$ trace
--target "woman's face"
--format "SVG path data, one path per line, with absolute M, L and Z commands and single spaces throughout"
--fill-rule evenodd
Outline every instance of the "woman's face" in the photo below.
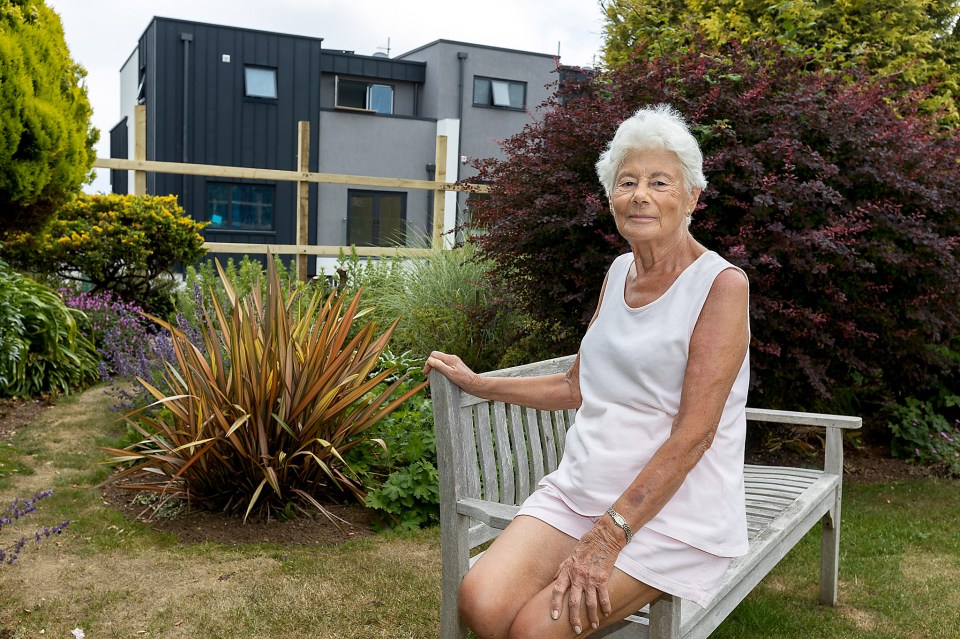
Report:
M 627 153 L 617 173 L 611 198 L 612 207 L 619 232 L 630 242 L 667 244 L 687 233 L 686 215 L 695 207 L 701 189 L 695 189 L 689 194 L 684 184 L 681 165 L 675 153 L 667 150 L 650 149 L 646 150 L 634 150 Z

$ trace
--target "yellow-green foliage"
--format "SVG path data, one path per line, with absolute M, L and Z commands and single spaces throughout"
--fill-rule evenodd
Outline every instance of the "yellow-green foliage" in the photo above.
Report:
M 174 196 L 158 196 L 108 195 L 80 195 L 61 208 L 45 227 L 34 233 L 16 232 L 9 234 L 4 252 L 12 264 L 32 272 L 56 275 L 66 279 L 80 279 L 92 284 L 94 290 L 111 290 L 125 299 L 153 305 L 155 293 L 176 263 L 192 264 L 204 256 L 203 239 L 200 233 L 207 223 L 199 223 L 186 216 Z
M 676 50 L 691 43 L 694 33 L 699 32 L 710 44 L 719 45 L 731 39 L 743 43 L 765 38 L 774 40 L 796 51 L 830 58 L 837 67 L 847 63 L 864 64 L 880 76 L 895 75 L 906 84 L 919 87 L 931 82 L 937 84 L 928 105 L 931 109 L 944 108 L 956 115 L 956 98 L 960 90 L 960 45 L 954 26 L 960 13 L 960 3 L 954 0 L 786 0 L 780 3 L 757 0 L 610 0 L 603 5 L 606 13 L 604 55 L 607 66 L 618 67 L 628 61 L 638 41 L 649 38 L 658 44 L 653 50 Z
M 59 17 L 40 0 L 0 0 L 0 230 L 37 228 L 58 206 L 79 190 L 90 171 L 94 157 L 93 147 L 100 133 L 90 125 L 91 108 L 82 80 L 86 72 L 70 58 Z

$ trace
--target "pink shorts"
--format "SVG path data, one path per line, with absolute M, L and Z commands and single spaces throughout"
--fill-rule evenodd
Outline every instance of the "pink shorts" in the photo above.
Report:
M 703 607 L 707 606 L 716 594 L 731 559 L 714 555 L 672 538 L 643 527 L 634 533 L 632 540 L 620 553 L 614 566 L 635 579 L 660 591 L 692 601 Z M 534 517 L 578 540 L 593 527 L 599 518 L 583 516 L 571 510 L 552 487 L 542 486 L 525 500 L 518 514 Z

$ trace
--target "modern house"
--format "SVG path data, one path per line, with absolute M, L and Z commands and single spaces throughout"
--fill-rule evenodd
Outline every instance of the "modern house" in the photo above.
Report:
M 310 122 L 310 172 L 427 180 L 434 179 L 438 135 L 447 136 L 447 182 L 475 175 L 467 159 L 500 156 L 498 141 L 517 133 L 536 116 L 536 107 L 551 94 L 558 81 L 558 60 L 552 55 L 440 40 L 395 57 L 323 49 L 322 39 L 155 17 L 120 72 L 122 119 L 110 133 L 111 157 L 133 158 L 132 114 L 136 104 L 146 105 L 146 160 L 290 170 L 297 170 L 297 122 Z M 209 242 L 295 244 L 295 183 L 150 173 L 147 182 L 148 194 L 177 194 L 184 209 L 196 219 L 211 222 L 204 233 Z M 427 244 L 433 221 L 433 191 L 358 187 L 345 184 L 310 184 L 309 242 L 316 245 L 421 246 Z M 467 194 L 447 193 L 445 228 L 452 229 L 466 214 Z M 112 171 L 113 192 L 129 193 L 132 183 L 127 171 Z M 317 267 L 334 261 L 320 258 Z

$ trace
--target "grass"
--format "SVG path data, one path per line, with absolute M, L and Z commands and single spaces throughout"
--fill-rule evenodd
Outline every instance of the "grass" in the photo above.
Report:
M 803 637 L 842 637 L 879 639 L 908 637 L 954 639 L 960 634 L 960 481 L 952 480 L 929 480 L 863 485 L 845 485 L 841 537 L 840 602 L 836 609 L 817 605 L 818 586 L 819 536 L 814 530 L 781 562 L 713 635 L 718 638 Z
M 28 546 L 17 565 L 0 567 L 0 638 L 69 637 L 72 629 L 83 628 L 87 637 L 260 638 L 303 636 L 326 638 L 436 637 L 439 623 L 439 533 L 435 528 L 412 534 L 387 534 L 332 547 L 311 546 L 187 544 L 128 519 L 103 503 L 95 487 L 107 474 L 96 446 L 125 435 L 113 421 L 102 394 L 92 391 L 59 403 L 0 449 L 0 469 L 18 469 L 0 476 L 0 504 L 52 486 L 56 493 L 41 502 L 38 514 L 0 533 L 0 546 L 9 543 L 10 533 L 31 533 L 39 524 L 52 525 L 69 516 L 74 521 L 61 537 L 42 546 Z M 717 630 L 715 638 L 952 638 L 960 635 L 960 482 L 947 479 L 846 486 L 842 529 L 840 602 L 836 609 L 817 605 L 819 535 L 809 534 Z

